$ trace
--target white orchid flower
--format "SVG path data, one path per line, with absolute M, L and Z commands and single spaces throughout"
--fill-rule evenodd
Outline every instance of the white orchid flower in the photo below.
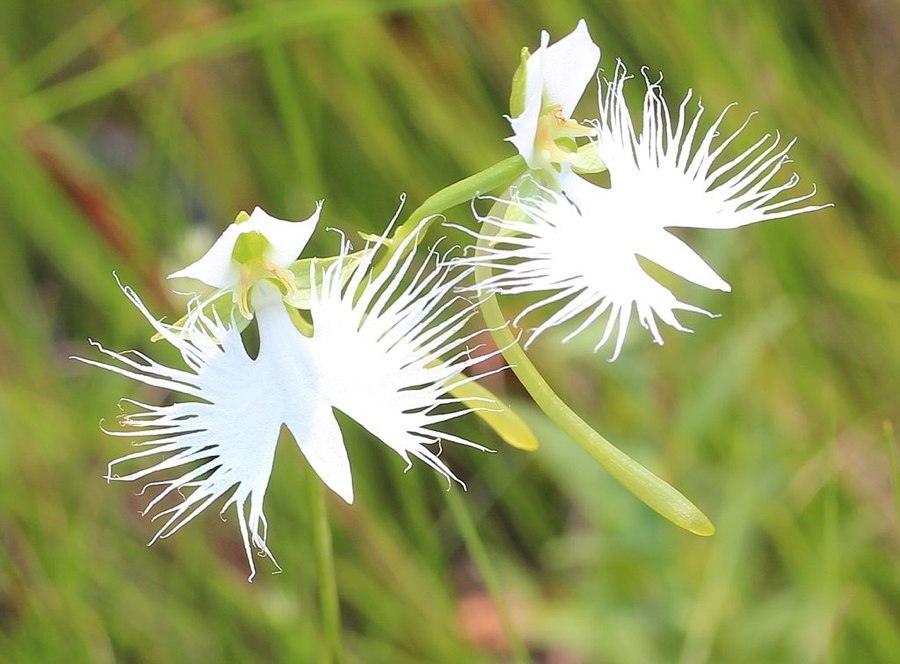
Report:
M 565 151 L 558 143 L 558 139 L 588 136 L 591 130 L 576 123 L 571 117 L 588 84 L 596 73 L 601 51 L 590 37 L 585 21 L 581 19 L 573 32 L 551 46 L 548 33 L 542 30 L 540 47 L 526 59 L 515 80 L 511 103 L 511 111 L 516 117 L 507 117 L 514 133 L 508 140 L 515 146 L 531 169 L 546 169 L 553 163 L 564 163 L 572 159 L 574 153 Z
M 152 519 L 166 519 L 151 542 L 170 536 L 218 499 L 235 490 L 221 508 L 222 514 L 233 504 L 253 577 L 255 570 L 250 544 L 272 559 L 266 543 L 267 523 L 262 509 L 280 429 L 285 424 L 314 470 L 330 488 L 348 502 L 353 500 L 350 466 L 336 421 L 318 386 L 319 378 L 312 361 L 310 342 L 293 327 L 276 287 L 262 281 L 254 291 L 253 303 L 260 334 L 260 347 L 256 359 L 248 355 L 234 321 L 226 325 L 215 316 L 208 317 L 198 305 L 183 327 L 170 326 L 156 321 L 131 288 L 123 290 L 160 336 L 180 350 L 188 371 L 162 365 L 139 353 L 115 353 L 91 342 L 118 364 L 75 358 L 144 383 L 192 398 L 161 407 L 125 399 L 139 411 L 121 416 L 122 431 L 107 432 L 112 435 L 134 438 L 140 450 L 110 462 L 107 480 L 136 481 L 162 471 L 179 469 L 183 474 L 144 486 L 164 486 L 143 511 L 147 514 L 173 492 L 186 496 L 181 503 L 157 513 Z M 114 471 L 120 465 L 161 455 L 159 459 L 143 468 L 120 475 Z
M 595 351 L 604 345 L 618 328 L 612 360 L 620 354 L 633 311 L 658 344 L 663 344 L 656 318 L 680 331 L 689 331 L 677 321 L 675 311 L 709 312 L 682 302 L 644 270 L 637 258 L 647 259 L 693 283 L 712 289 L 730 291 L 730 286 L 698 254 L 666 228 L 728 229 L 817 210 L 829 205 L 803 205 L 815 192 L 787 198 L 779 196 L 799 183 L 795 172 L 785 182 L 777 180 L 795 140 L 782 144 L 779 136 L 766 135 L 734 158 L 724 158 L 725 149 L 745 130 L 747 123 L 723 138 L 718 134 L 728 108 L 704 132 L 698 128 L 704 109 L 698 101 L 696 112 L 688 109 L 692 94 L 688 92 L 674 119 L 662 96 L 660 85 L 647 80 L 641 130 L 637 132 L 626 105 L 623 88 L 628 76 L 620 62 L 606 92 L 600 89 L 600 113 L 593 142 L 609 171 L 610 187 L 599 187 L 570 172 L 560 178 L 561 193 L 539 186 L 537 195 L 509 200 L 526 218 L 489 216 L 481 221 L 493 226 L 500 238 L 475 235 L 493 244 L 463 262 L 490 266 L 498 272 L 478 286 L 506 294 L 550 293 L 517 316 L 516 323 L 535 308 L 565 302 L 529 336 L 526 347 L 545 331 L 584 314 L 582 322 L 564 341 L 582 332 L 604 314 L 609 314 Z
M 253 578 L 255 574 L 252 547 L 274 561 L 266 542 L 268 528 L 263 503 L 281 427 L 286 427 L 309 463 L 325 484 L 350 504 L 354 500 L 350 465 L 333 409 L 341 410 L 400 454 L 410 466 L 411 454 L 449 478 L 457 479 L 437 454 L 442 440 L 488 450 L 464 438 L 431 428 L 477 409 L 443 395 L 455 386 L 478 378 L 458 375 L 488 356 L 471 356 L 467 337 L 459 334 L 478 304 L 466 302 L 456 310 L 447 296 L 467 275 L 434 258 L 411 276 L 413 239 L 409 236 L 381 273 L 373 276 L 373 260 L 379 248 L 377 242 L 349 258 L 347 245 L 314 289 L 310 306 L 315 325 L 314 337 L 306 337 L 293 325 L 279 289 L 266 278 L 254 284 L 250 298 L 260 337 L 259 353 L 254 359 L 245 348 L 235 321 L 223 321 L 196 301 L 184 323 L 172 326 L 156 320 L 131 288 L 122 289 L 159 335 L 179 350 L 188 369 L 167 367 L 138 352 L 112 352 L 93 342 L 112 362 L 73 358 L 171 392 L 182 398 L 171 405 L 157 406 L 124 399 L 136 410 L 120 417 L 121 429 L 110 434 L 135 439 L 139 450 L 110 462 L 108 480 L 135 481 L 169 470 L 174 477 L 150 482 L 143 488 L 164 487 L 146 506 L 146 514 L 179 494 L 184 500 L 153 515 L 165 521 L 152 541 L 172 535 L 217 500 L 228 495 L 220 511 L 234 506 Z M 353 266 L 346 280 L 346 261 Z M 123 475 L 116 472 L 122 466 L 130 467 Z

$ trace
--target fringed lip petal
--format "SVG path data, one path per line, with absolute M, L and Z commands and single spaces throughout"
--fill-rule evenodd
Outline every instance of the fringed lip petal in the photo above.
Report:
M 370 275 L 378 245 L 367 247 L 346 283 L 342 276 L 350 248 L 344 243 L 340 258 L 325 273 L 309 304 L 315 331 L 312 342 L 324 393 L 330 402 L 410 463 L 410 456 L 417 457 L 449 479 L 461 482 L 428 446 L 446 440 L 489 451 L 477 443 L 432 429 L 436 424 L 462 416 L 474 410 L 441 398 L 448 392 L 455 377 L 494 354 L 474 355 L 467 343 L 471 337 L 458 335 L 477 307 L 477 303 L 462 300 L 457 312 L 445 314 L 455 298 L 449 297 L 468 272 L 455 269 L 434 251 L 418 269 L 413 269 L 412 245 L 419 230 L 406 239 L 375 278 Z M 437 417 L 431 412 L 440 405 L 451 408 Z
M 155 363 L 144 366 L 121 353 L 105 352 L 117 364 L 74 358 L 150 385 L 157 385 L 194 399 L 123 415 L 122 428 L 143 448 L 110 463 L 109 480 L 132 481 L 162 472 L 174 472 L 176 476 L 162 483 L 168 487 L 150 501 L 149 510 L 174 493 L 182 493 L 183 501 L 156 514 L 155 518 L 166 517 L 156 537 L 171 535 L 221 497 L 228 496 L 223 510 L 234 505 L 252 576 L 255 572 L 252 548 L 275 561 L 266 544 L 266 529 L 263 502 L 281 429 L 286 426 L 323 482 L 350 503 L 353 498 L 349 461 L 330 405 L 322 398 L 308 340 L 293 327 L 275 286 L 261 282 L 253 293 L 260 335 L 260 349 L 256 359 L 248 354 L 233 322 L 228 326 L 197 311 L 192 325 L 167 338 L 176 342 L 183 356 L 193 358 L 196 371 L 187 387 L 183 371 Z M 114 472 L 119 465 L 145 461 L 155 455 L 162 458 L 121 476 Z M 159 325 L 141 305 L 141 310 L 155 326 Z
M 257 362 L 268 369 L 269 383 L 265 389 L 275 399 L 281 401 L 280 418 L 292 435 L 309 463 L 325 484 L 348 503 L 353 503 L 353 490 L 350 466 L 342 436 L 329 404 L 325 399 L 321 387 L 322 377 L 316 369 L 314 350 L 309 340 L 295 328 L 281 302 L 280 294 L 273 285 L 261 281 L 256 287 L 254 294 L 254 304 L 260 332 L 260 351 Z
M 775 183 L 784 165 L 790 162 L 788 154 L 796 139 L 783 143 L 779 134 L 764 136 L 736 156 L 723 162 L 723 153 L 748 127 L 752 114 L 732 133 L 722 135 L 720 129 L 726 115 L 734 105 L 727 106 L 704 133 L 699 127 L 705 108 L 698 100 L 695 111 L 691 109 L 692 92 L 688 91 L 674 118 L 662 94 L 660 80 L 652 81 L 646 76 L 641 131 L 637 130 L 628 109 L 624 88 L 630 77 L 620 60 L 611 81 L 601 85 L 598 98 L 600 115 L 593 140 L 609 171 L 611 186 L 607 196 L 615 199 L 610 205 L 622 218 L 621 225 L 636 223 L 651 228 L 680 227 L 714 229 L 731 229 L 768 220 L 822 209 L 831 205 L 798 205 L 809 198 L 809 194 L 783 199 L 777 197 L 799 184 L 799 177 L 793 173 L 782 183 Z M 581 201 L 577 177 L 573 175 L 563 188 L 577 204 Z M 706 280 L 716 281 L 707 273 Z
M 691 282 L 712 290 L 731 291 L 730 285 L 715 272 L 699 255 L 684 242 L 667 231 L 660 229 L 659 232 L 649 233 L 641 238 L 641 242 L 635 252 L 671 272 Z

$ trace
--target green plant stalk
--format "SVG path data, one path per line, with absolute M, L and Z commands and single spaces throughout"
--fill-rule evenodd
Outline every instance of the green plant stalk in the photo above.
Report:
M 897 441 L 892 421 L 888 419 L 884 421 L 883 426 L 884 437 L 887 448 L 890 465 L 890 471 L 892 490 L 897 513 L 900 514 L 900 460 L 897 453 Z
M 470 201 L 479 195 L 507 186 L 527 171 L 527 165 L 521 156 L 517 155 L 499 162 L 480 172 L 456 182 L 433 194 L 411 213 L 402 225 L 398 227 L 388 242 L 393 251 L 400 246 L 405 239 L 414 232 L 422 221 L 429 217 L 434 217 L 422 226 L 421 238 L 438 215 L 455 206 Z M 376 271 L 380 272 L 393 252 L 386 253 L 376 267 Z
M 447 492 L 447 499 L 450 511 L 457 525 L 472 559 L 476 566 L 494 603 L 504 629 L 509 640 L 514 660 L 517 664 L 528 664 L 532 661 L 526 648 L 512 622 L 507 605 L 503 596 L 502 590 L 484 544 L 478 533 L 474 520 L 457 492 L 451 490 Z
M 341 623 L 331 533 L 328 517 L 323 484 L 312 472 L 308 480 L 313 530 L 313 538 L 318 575 L 319 595 L 324 635 L 324 646 L 327 652 L 322 661 L 340 664 L 344 661 L 341 634 Z
M 616 447 L 593 429 L 562 401 L 531 362 L 512 334 L 494 296 L 482 298 L 481 309 L 486 324 L 512 370 L 535 402 L 551 420 L 567 434 L 619 482 L 647 505 L 679 527 L 698 535 L 707 536 L 714 534 L 715 527 L 706 515 L 681 493 Z M 389 242 L 394 249 L 415 230 L 420 221 L 482 194 L 508 186 L 528 170 L 520 155 L 504 160 L 478 173 L 459 181 L 432 195 L 399 227 Z M 476 282 L 480 283 L 491 276 L 490 268 L 478 267 L 475 273 Z M 489 244 L 492 231 L 488 224 L 481 229 L 486 238 L 479 242 L 479 249 Z

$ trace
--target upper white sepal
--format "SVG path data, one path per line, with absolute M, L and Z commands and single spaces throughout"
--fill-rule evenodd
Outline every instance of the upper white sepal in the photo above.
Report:
M 559 106 L 562 116 L 569 118 L 592 78 L 596 73 L 600 58 L 600 49 L 592 40 L 583 18 L 571 33 L 550 47 L 549 34 L 542 30 L 540 47 L 526 60 L 525 100 L 524 109 L 516 118 L 508 118 L 514 134 L 506 140 L 514 144 L 531 169 L 536 169 L 542 166 L 536 145 L 539 119 L 543 109 L 554 105 Z
M 203 257 L 186 267 L 169 275 L 168 278 L 193 278 L 215 288 L 232 288 L 238 285 L 240 277 L 239 267 L 232 257 L 237 240 L 242 235 L 254 231 L 260 233 L 270 244 L 266 257 L 275 265 L 286 268 L 298 257 L 305 247 L 316 227 L 322 206 L 321 200 L 311 217 L 303 221 L 286 221 L 271 216 L 259 207 L 255 207 L 249 218 L 239 223 L 232 223 L 221 235 Z

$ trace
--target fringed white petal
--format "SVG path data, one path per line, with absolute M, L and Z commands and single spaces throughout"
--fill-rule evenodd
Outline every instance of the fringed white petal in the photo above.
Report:
M 803 205 L 816 191 L 785 199 L 778 197 L 800 182 L 796 174 L 779 179 L 782 167 L 790 162 L 788 153 L 795 140 L 783 144 L 780 135 L 766 135 L 736 157 L 726 161 L 722 156 L 728 147 L 746 129 L 750 117 L 732 134 L 720 136 L 720 129 L 730 106 L 724 110 L 704 133 L 699 128 L 705 107 L 697 100 L 696 110 L 691 110 L 692 91 L 688 92 L 673 118 L 663 97 L 660 82 L 645 79 L 647 89 L 644 98 L 641 131 L 637 131 L 626 104 L 623 85 L 630 79 L 623 64 L 619 61 L 612 80 L 601 86 L 599 94 L 600 118 L 595 124 L 597 133 L 594 139 L 599 153 L 609 170 L 611 185 L 608 206 L 610 213 L 621 214 L 619 224 L 658 228 L 679 227 L 727 229 L 822 209 L 825 205 Z
M 565 342 L 606 314 L 606 324 L 594 349 L 598 350 L 613 338 L 615 344 L 612 360 L 618 356 L 624 344 L 628 324 L 634 312 L 642 326 L 648 329 L 657 343 L 663 343 L 656 318 L 677 329 L 686 331 L 674 315 L 677 309 L 709 314 L 703 310 L 682 302 L 645 272 L 635 254 L 632 235 L 618 226 L 616 217 L 593 214 L 596 210 L 581 208 L 565 197 L 547 189 L 541 189 L 541 196 L 524 200 L 516 198 L 501 202 L 517 206 L 524 212 L 527 219 L 519 221 L 490 216 L 482 218 L 481 222 L 493 226 L 499 237 L 473 233 L 477 239 L 494 243 L 459 261 L 468 266 L 484 265 L 496 271 L 493 276 L 479 283 L 478 288 L 503 294 L 550 293 L 522 311 L 514 322 L 517 326 L 528 313 L 555 303 L 556 311 L 530 333 L 526 347 L 548 329 L 584 317 L 577 328 L 566 337 Z M 679 254 L 691 250 L 684 246 Z
M 259 207 L 255 208 L 249 219 L 229 225 L 203 257 L 185 268 L 170 274 L 168 278 L 193 278 L 216 288 L 232 288 L 239 283 L 239 268 L 232 258 L 233 251 L 239 236 L 251 232 L 258 232 L 270 242 L 270 249 L 266 257 L 279 267 L 288 267 L 300 254 L 308 242 L 316 227 L 322 205 L 320 201 L 311 217 L 304 221 L 286 221 L 272 217 Z
M 470 273 L 452 268 L 433 250 L 426 262 L 415 268 L 413 245 L 417 231 L 396 250 L 380 273 L 373 275 L 373 264 L 379 244 L 367 247 L 347 280 L 345 262 L 349 260 L 349 248 L 345 242 L 339 260 L 330 266 L 311 298 L 310 309 L 314 324 L 313 351 L 323 382 L 323 390 L 331 403 L 397 452 L 410 466 L 412 454 L 445 476 L 460 481 L 429 445 L 449 441 L 485 450 L 481 445 L 451 434 L 435 430 L 431 427 L 474 410 L 445 395 L 459 381 L 475 380 L 457 375 L 493 354 L 473 356 L 468 344 L 473 336 L 461 334 L 478 303 L 449 297 Z
M 592 220 L 590 225 L 595 236 L 604 238 L 605 246 L 614 247 L 616 252 L 624 252 L 645 258 L 693 283 L 715 290 L 730 291 L 730 285 L 709 266 L 699 255 L 684 242 L 667 231 L 650 217 L 640 215 L 641 205 L 656 205 L 653 201 L 645 203 L 642 199 L 653 198 L 645 194 L 633 200 L 614 186 L 610 189 L 597 186 L 572 173 L 566 173 L 561 180 L 566 200 L 571 202 L 578 213 Z
M 184 327 L 169 326 L 156 321 L 129 287 L 124 292 L 160 334 L 179 349 L 190 371 L 169 368 L 139 354 L 116 353 L 102 349 L 115 363 L 76 358 L 84 362 L 193 398 L 166 406 L 152 406 L 131 401 L 139 410 L 121 417 L 122 430 L 110 433 L 133 438 L 139 450 L 110 463 L 109 480 L 136 481 L 167 470 L 181 473 L 170 479 L 152 482 L 145 487 L 164 487 L 147 505 L 146 513 L 179 496 L 183 500 L 157 512 L 152 519 L 165 519 L 154 539 L 168 537 L 221 497 L 229 495 L 221 509 L 223 513 L 233 504 L 253 577 L 255 573 L 251 545 L 275 562 L 266 544 L 267 523 L 262 509 L 279 433 L 285 425 L 324 482 L 349 503 L 353 498 L 349 464 L 336 421 L 318 386 L 308 341 L 293 327 L 275 288 L 261 281 L 253 295 L 260 335 L 260 350 L 255 360 L 247 353 L 236 327 L 204 314 L 202 306 L 195 306 Z M 151 459 L 145 467 L 119 475 L 114 471 L 119 465 Z

